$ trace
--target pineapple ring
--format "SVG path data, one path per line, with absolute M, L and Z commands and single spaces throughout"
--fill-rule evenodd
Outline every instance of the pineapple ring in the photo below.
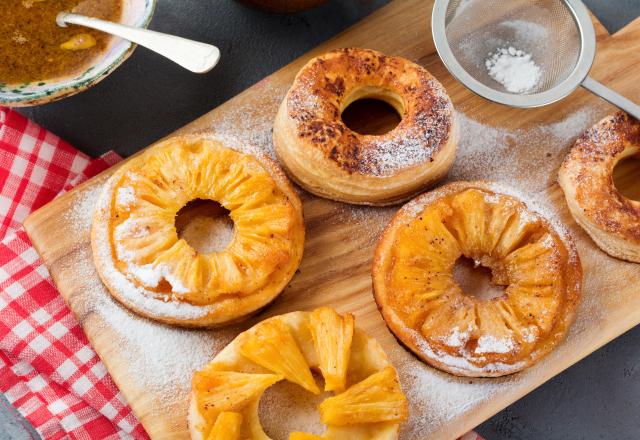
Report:
M 397 373 L 378 342 L 353 326 L 353 316 L 339 315 L 332 309 L 323 307 L 312 312 L 297 311 L 273 317 L 261 322 L 239 335 L 217 354 L 209 364 L 194 374 L 188 414 L 189 429 L 193 440 L 216 439 L 210 435 L 213 427 L 218 425 L 219 415 L 231 411 L 241 415 L 242 423 L 238 439 L 250 439 L 269 440 L 261 425 L 258 412 L 260 399 L 267 387 L 280 380 L 289 380 L 315 392 L 320 391 L 308 383 L 309 369 L 322 372 L 325 379 L 325 389 L 330 388 L 327 370 L 340 363 L 340 356 L 347 360 L 342 373 L 346 381 L 344 388 L 336 389 L 337 396 L 326 398 L 319 407 L 322 421 L 328 420 L 326 432 L 322 436 L 314 437 L 336 440 L 390 440 L 398 438 L 400 424 L 408 415 L 407 402 L 398 382 Z M 334 336 L 331 348 L 318 350 L 323 335 Z M 354 408 L 358 398 L 367 403 L 364 410 L 359 411 Z M 292 433 L 290 438 L 311 438 L 310 434 Z M 372 400 L 381 402 L 378 412 L 373 409 Z M 271 334 L 274 329 L 282 333 Z M 347 402 L 351 404 L 346 410 Z
M 563 338 L 573 320 L 581 289 L 582 270 L 579 258 L 571 238 L 563 231 L 558 232 L 549 222 L 531 211 L 516 198 L 496 192 L 495 185 L 482 182 L 456 182 L 418 197 L 404 206 L 387 227 L 377 246 L 372 274 L 375 299 L 388 326 L 398 339 L 424 361 L 437 368 L 459 376 L 495 377 L 517 372 L 533 364 L 555 347 Z M 493 283 L 507 287 L 502 296 L 487 300 L 477 299 L 465 294 L 452 276 L 456 261 L 462 256 L 473 259 L 476 263 L 491 269 Z
M 455 158 L 458 139 L 458 128 L 453 105 L 443 86 L 424 68 L 404 58 L 388 56 L 373 50 L 357 48 L 345 48 L 331 51 L 310 60 L 299 72 L 281 105 L 274 121 L 273 134 L 274 146 L 279 159 L 292 178 L 307 190 L 319 196 L 348 203 L 383 206 L 398 203 L 411 197 L 443 177 L 447 173 Z M 382 100 L 394 107 L 403 120 L 388 133 L 378 135 L 360 134 L 347 127 L 340 116 L 352 102 L 366 98 Z
M 612 177 L 613 170 L 618 162 L 629 157 L 640 154 L 640 122 L 622 112 L 603 119 L 579 138 L 565 159 L 559 171 L 559 182 L 564 192 L 567 204 L 574 219 L 591 237 L 600 248 L 611 256 L 640 264 L 640 202 L 626 198 L 616 190 Z
M 266 306 L 281 292 L 293 276 L 301 261 L 304 241 L 304 229 L 301 202 L 285 176 L 269 158 L 258 158 L 223 147 L 220 142 L 193 137 L 174 137 L 158 144 L 124 164 L 106 182 L 94 213 L 91 236 L 94 261 L 99 275 L 112 295 L 128 308 L 146 317 L 167 323 L 188 326 L 209 327 L 236 321 Z M 217 201 L 230 212 L 229 216 L 234 222 L 233 238 L 225 249 L 207 254 L 199 253 L 176 234 L 175 217 L 181 208 L 194 199 L 205 199 Z

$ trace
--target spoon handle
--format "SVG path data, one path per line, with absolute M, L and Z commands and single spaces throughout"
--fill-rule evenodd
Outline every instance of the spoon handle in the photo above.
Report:
M 145 47 L 173 61 L 183 67 L 195 73 L 205 73 L 211 70 L 217 63 L 220 57 L 220 50 L 215 46 L 191 40 L 146 29 L 138 28 L 85 16 L 66 12 L 57 15 L 56 21 L 59 26 L 66 27 L 66 24 L 75 24 L 99 30 L 122 38 Z

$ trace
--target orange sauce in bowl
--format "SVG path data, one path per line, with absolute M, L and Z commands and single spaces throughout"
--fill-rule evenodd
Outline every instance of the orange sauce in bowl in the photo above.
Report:
M 112 37 L 99 31 L 72 25 L 66 28 L 58 27 L 55 21 L 57 14 L 62 11 L 72 11 L 112 21 L 120 20 L 122 13 L 122 0 L 0 0 L 3 13 L 0 22 L 0 83 L 9 84 L 18 84 L 55 79 L 79 74 L 91 65 L 108 47 Z M 83 44 L 68 44 L 80 40 Z

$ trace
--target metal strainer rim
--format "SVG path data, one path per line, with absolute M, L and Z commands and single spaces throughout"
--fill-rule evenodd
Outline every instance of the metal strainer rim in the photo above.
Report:
M 475 93 L 491 101 L 515 107 L 524 108 L 539 107 L 553 103 L 567 96 L 579 86 L 587 76 L 595 58 L 596 37 L 589 13 L 585 5 L 579 0 L 563 0 L 575 18 L 580 37 L 580 49 L 578 59 L 571 73 L 560 83 L 544 92 L 520 95 L 496 90 L 480 82 L 467 72 L 456 59 L 447 39 L 445 22 L 449 0 L 435 0 L 432 15 L 432 31 L 435 47 L 442 61 L 452 75 L 459 81 Z

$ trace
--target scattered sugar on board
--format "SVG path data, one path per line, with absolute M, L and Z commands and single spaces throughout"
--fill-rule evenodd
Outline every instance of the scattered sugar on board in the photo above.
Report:
M 288 89 L 288 84 L 280 87 L 274 85 L 268 80 L 262 80 L 260 89 L 252 89 L 253 94 L 251 101 L 247 100 L 245 103 L 225 112 L 223 117 L 214 118 L 210 127 L 211 133 L 205 134 L 223 142 L 224 145 L 242 152 L 255 155 L 266 155 L 272 159 L 276 158 L 272 142 L 272 128 L 279 104 L 284 97 Z
M 64 216 L 65 220 L 71 225 L 74 233 L 89 233 L 91 226 L 93 214 L 93 209 L 97 200 L 102 192 L 102 185 L 97 185 L 73 193 L 74 201 L 70 210 L 65 213 Z

